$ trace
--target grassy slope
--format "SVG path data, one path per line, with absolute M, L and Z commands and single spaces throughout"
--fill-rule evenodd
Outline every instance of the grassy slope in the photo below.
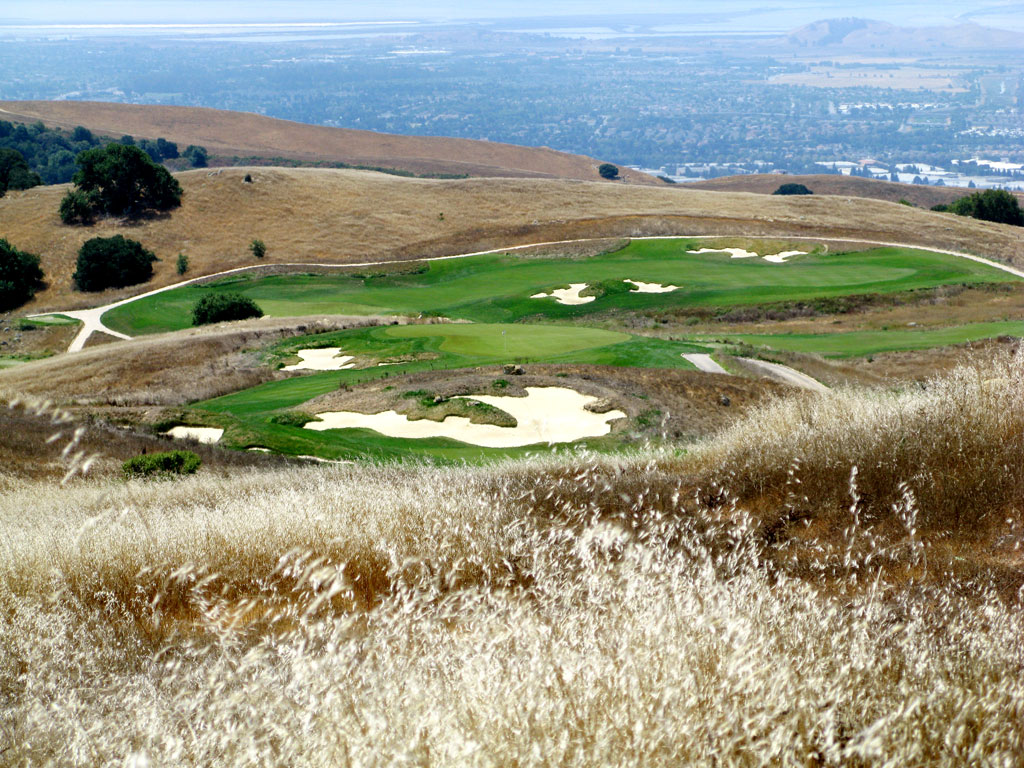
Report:
M 519 320 L 525 317 L 568 318 L 616 308 L 646 309 L 654 307 L 725 306 L 862 293 L 902 291 L 950 283 L 1007 281 L 1015 278 L 988 267 L 959 258 L 904 249 L 883 248 L 865 252 L 797 257 L 783 265 L 752 259 L 731 259 L 721 254 L 688 255 L 685 251 L 707 245 L 693 241 L 635 241 L 620 252 L 576 260 L 488 256 L 431 263 L 424 272 L 377 277 L 292 275 L 263 278 L 252 276 L 229 278 L 213 284 L 188 286 L 134 302 L 107 313 L 103 318 L 109 327 L 132 335 L 181 329 L 190 325 L 190 309 L 200 296 L 213 291 L 242 293 L 254 299 L 269 316 L 319 314 L 414 314 L 426 312 L 482 322 Z M 606 294 L 585 305 L 566 306 L 549 299 L 531 299 L 532 294 L 547 291 L 572 281 L 599 285 Z M 681 286 L 673 293 L 643 294 L 630 291 L 626 278 Z
M 997 321 L 935 329 L 912 330 L 907 328 L 871 331 L 846 332 L 830 334 L 730 334 L 715 336 L 716 340 L 726 339 L 734 342 L 772 349 L 818 354 L 836 358 L 864 356 L 883 352 L 926 349 L 991 338 L 1003 335 L 1024 336 L 1024 321 Z
M 256 183 L 243 184 L 244 168 L 214 173 L 195 171 L 178 174 L 185 192 L 180 210 L 127 227 L 108 220 L 87 228 L 62 226 L 56 212 L 65 187 L 40 187 L 0 198 L 0 231 L 17 247 L 41 255 L 49 286 L 22 310 L 28 312 L 91 306 L 181 280 L 174 269 L 177 253 L 188 253 L 191 277 L 257 263 L 248 252 L 248 243 L 257 236 L 268 244 L 265 266 L 286 262 L 348 263 L 462 253 L 524 243 L 575 238 L 647 234 L 801 235 L 865 238 L 969 251 L 1007 260 L 1024 252 L 1024 229 L 912 209 L 886 202 L 817 196 L 802 199 L 657 187 L 533 179 L 480 179 L 441 181 L 402 178 L 367 172 L 306 169 L 251 169 Z M 86 239 L 118 233 L 137 238 L 161 259 L 149 284 L 119 291 L 85 295 L 70 290 L 76 252 Z
M 334 430 L 319 432 L 275 424 L 269 420 L 276 414 L 338 388 L 417 371 L 465 368 L 512 361 L 523 362 L 569 363 L 693 369 L 680 354 L 699 349 L 690 345 L 637 337 L 596 329 L 539 325 L 468 325 L 390 326 L 333 333 L 289 340 L 277 346 L 277 355 L 284 356 L 311 345 L 341 347 L 344 353 L 372 359 L 419 355 L 422 359 L 398 365 L 309 374 L 272 382 L 193 405 L 196 410 L 216 415 L 215 421 L 229 429 L 224 438 L 226 444 L 241 447 L 257 445 L 290 454 L 310 454 L 331 458 L 425 456 L 449 460 L 476 459 L 529 453 L 531 449 L 484 449 L 446 439 L 412 440 L 389 438 L 368 430 Z M 579 442 L 576 446 L 609 447 L 618 441 L 614 438 Z
M 753 174 L 740 176 L 733 176 L 694 182 L 691 186 L 698 189 L 731 192 L 751 192 L 761 194 L 771 194 L 783 183 L 802 183 L 818 195 L 847 196 L 869 198 L 894 202 L 905 200 L 923 208 L 929 208 L 938 204 L 946 204 L 960 197 L 970 194 L 975 190 L 949 187 L 936 187 L 900 183 L 831 174 L 824 174 L 780 177 L 774 174 Z
M 466 139 L 404 136 L 304 124 L 254 114 L 205 108 L 70 101 L 0 102 L 0 117 L 69 128 L 80 125 L 117 138 L 124 134 L 151 138 L 164 137 L 183 146 L 196 143 L 219 155 L 275 157 L 398 168 L 424 173 L 467 173 L 474 176 L 535 176 L 598 180 L 598 159 L 546 149 Z M 651 176 L 622 168 L 623 177 L 633 183 L 658 184 Z

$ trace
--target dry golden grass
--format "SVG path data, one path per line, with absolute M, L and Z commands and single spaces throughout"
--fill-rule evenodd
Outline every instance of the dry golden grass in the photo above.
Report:
M 404 169 L 420 174 L 444 173 L 494 177 L 521 176 L 599 180 L 597 159 L 547 149 L 467 139 L 407 136 L 305 124 L 253 114 L 205 108 L 70 101 L 0 101 L 0 118 L 29 123 L 40 120 L 49 125 L 68 129 L 81 125 L 99 133 L 119 138 L 125 134 L 153 139 L 163 137 L 184 146 L 191 144 L 203 145 L 215 155 L 277 157 L 309 161 Z M 619 174 L 629 183 L 660 184 L 653 177 L 622 167 Z
M 1024 748 L 1024 613 L 1010 576 L 1021 582 L 1018 466 L 1024 458 L 1024 392 L 1020 358 L 1002 358 L 905 394 L 841 393 L 769 406 L 683 461 L 654 451 L 623 457 L 543 458 L 482 468 L 366 466 L 211 475 L 164 483 L 77 480 L 64 487 L 31 481 L 0 492 L 0 753 L 10 765 L 428 765 L 805 765 L 810 766 L 1019 765 Z M 743 501 L 782 466 L 775 513 L 792 513 L 786 522 Z M 738 491 L 710 484 L 725 475 Z M 1002 535 L 978 544 L 978 530 Z M 852 499 L 849 466 L 859 466 Z
M 256 183 L 243 183 L 246 168 L 191 172 L 178 175 L 184 189 L 183 206 L 170 214 L 130 225 L 108 220 L 91 227 L 64 227 L 56 213 L 65 186 L 45 187 L 10 193 L 0 200 L 0 232 L 20 249 L 40 254 L 50 287 L 23 308 L 27 312 L 86 306 L 139 292 L 140 288 L 85 295 L 70 290 L 76 252 L 86 239 L 120 233 L 136 238 L 162 258 L 147 288 L 176 283 L 175 258 L 180 251 L 189 254 L 191 277 L 254 263 L 247 246 L 255 236 L 267 242 L 266 265 L 288 262 L 354 263 L 452 254 L 526 243 L 567 239 L 680 234 L 731 234 L 750 237 L 798 235 L 893 241 L 965 251 L 1007 261 L 1021 258 L 1024 229 L 871 200 L 817 196 L 799 198 L 540 179 L 478 179 L 447 181 L 410 179 L 359 171 L 307 169 L 251 169 Z

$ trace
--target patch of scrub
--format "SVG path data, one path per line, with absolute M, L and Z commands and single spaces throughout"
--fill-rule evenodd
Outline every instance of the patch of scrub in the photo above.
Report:
M 572 283 L 569 288 L 563 289 L 556 289 L 549 293 L 540 293 L 532 295 L 531 298 L 547 298 L 551 297 L 556 299 L 558 303 L 566 305 L 582 305 L 593 301 L 597 298 L 593 296 L 584 297 L 579 294 L 588 287 L 588 283 Z
M 307 423 L 304 428 L 320 431 L 332 429 L 357 428 L 371 429 L 389 437 L 419 439 L 444 437 L 483 447 L 500 448 L 518 447 L 539 443 L 566 443 L 589 437 L 600 437 L 611 432 L 610 422 L 625 417 L 625 413 L 615 409 L 601 414 L 586 410 L 586 406 L 596 402 L 598 398 L 582 394 L 572 389 L 559 387 L 526 387 L 527 397 L 474 395 L 470 398 L 500 409 L 517 419 L 517 427 L 502 427 L 491 424 L 474 424 L 466 417 L 450 416 L 439 422 L 424 419 L 411 421 L 407 417 L 392 410 L 374 414 L 367 414 L 343 411 L 318 414 L 320 421 Z
M 283 366 L 281 370 L 289 371 L 294 370 L 317 370 L 322 371 L 350 369 L 354 367 L 355 363 L 348 363 L 355 357 L 347 355 L 340 355 L 341 349 L 337 347 L 326 347 L 322 348 L 297 350 L 296 354 L 300 357 L 301 362 L 291 365 Z
M 691 250 L 687 251 L 688 254 L 699 255 L 711 253 L 728 253 L 731 258 L 758 258 L 760 254 L 739 248 L 703 248 L 698 250 Z M 785 263 L 788 258 L 799 255 L 806 255 L 805 251 L 786 251 L 773 254 L 767 254 L 761 258 L 772 263 Z
M 163 433 L 175 439 L 190 439 L 201 443 L 212 444 L 216 443 L 220 440 L 224 433 L 224 429 L 219 428 L 176 426 Z
M 679 286 L 671 285 L 665 285 L 658 283 L 651 283 L 633 280 L 625 278 L 624 282 L 629 283 L 636 287 L 629 292 L 634 293 L 667 293 L 677 290 Z

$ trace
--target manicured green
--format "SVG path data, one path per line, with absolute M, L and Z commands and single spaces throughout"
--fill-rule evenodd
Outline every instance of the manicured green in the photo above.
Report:
M 985 265 L 952 256 L 905 248 L 879 248 L 861 252 L 799 256 L 782 265 L 758 259 L 730 259 L 725 253 L 687 254 L 688 250 L 710 247 L 708 241 L 671 239 L 633 242 L 617 252 L 586 258 L 530 258 L 504 254 L 435 261 L 406 270 L 368 274 L 351 271 L 335 275 L 290 274 L 261 277 L 253 275 L 236 276 L 204 285 L 189 285 L 126 304 L 103 315 L 107 326 L 131 335 L 178 330 L 190 325 L 190 309 L 203 294 L 235 291 L 251 298 L 271 317 L 319 314 L 433 314 L 483 323 L 512 322 L 524 319 L 569 319 L 617 308 L 638 309 L 754 304 L 855 294 L 897 292 L 954 283 L 1011 282 L 1018 278 Z M 586 282 L 601 295 L 593 302 L 575 306 L 561 305 L 551 298 L 533 299 L 531 295 L 566 286 L 571 282 Z M 625 279 L 681 286 L 675 293 L 646 294 L 631 291 Z M 787 246 L 786 250 L 810 248 L 808 244 Z
M 992 338 L 1002 335 L 1024 336 L 1024 321 L 1000 321 L 932 329 L 913 329 L 907 328 L 822 334 L 731 334 L 714 338 L 727 340 L 734 343 L 785 351 L 819 354 L 823 356 L 840 358 L 864 356 L 892 351 L 924 349 Z M 709 343 L 711 338 L 698 338 L 697 343 Z

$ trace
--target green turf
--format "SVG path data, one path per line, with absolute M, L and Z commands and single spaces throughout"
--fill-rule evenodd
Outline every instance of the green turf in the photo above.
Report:
M 189 325 L 191 308 L 200 297 L 211 292 L 239 292 L 255 300 L 267 315 L 280 317 L 322 314 L 433 314 L 485 323 L 512 322 L 527 318 L 568 319 L 616 308 L 637 309 L 754 304 L 856 294 L 905 291 L 953 283 L 1010 282 L 1019 279 L 990 267 L 961 258 L 906 248 L 878 248 L 863 252 L 799 256 L 782 265 L 758 259 L 731 259 L 723 253 L 692 255 L 685 251 L 707 246 L 706 241 L 672 240 L 634 241 L 617 252 L 586 258 L 522 258 L 503 254 L 437 261 L 402 272 L 379 274 L 237 276 L 203 285 L 189 285 L 126 304 L 105 314 L 103 320 L 110 328 L 132 335 L 181 329 Z M 579 306 L 560 305 L 553 299 L 531 299 L 533 294 L 565 286 L 572 282 L 587 282 L 599 295 L 595 301 Z M 673 293 L 645 294 L 632 292 L 625 278 L 681 286 Z
M 227 430 L 223 443 L 240 448 L 258 446 L 293 455 L 309 454 L 329 458 L 394 458 L 416 456 L 445 460 L 476 460 L 498 456 L 521 455 L 534 449 L 485 449 L 448 439 L 412 440 L 386 437 L 370 430 L 332 430 L 321 432 L 272 423 L 273 416 L 338 388 L 417 371 L 466 368 L 503 362 L 589 364 L 693 369 L 680 355 L 704 348 L 690 344 L 638 337 L 597 329 L 552 325 L 434 324 L 411 326 L 379 326 L 290 339 L 277 345 L 269 355 L 269 362 L 291 359 L 295 350 L 317 346 L 336 346 L 371 363 L 382 358 L 417 355 L 418 359 L 398 365 L 306 374 L 268 383 L 193 405 L 199 411 L 217 415 Z M 621 443 L 621 438 L 615 436 L 577 443 L 597 450 Z
M 897 329 L 819 334 L 732 334 L 715 337 L 715 340 L 785 351 L 817 354 L 836 358 L 859 357 L 893 351 L 917 350 L 981 340 L 1002 335 L 1024 336 L 1024 321 L 1001 321 L 933 329 Z M 710 343 L 710 337 L 696 338 L 697 343 Z

